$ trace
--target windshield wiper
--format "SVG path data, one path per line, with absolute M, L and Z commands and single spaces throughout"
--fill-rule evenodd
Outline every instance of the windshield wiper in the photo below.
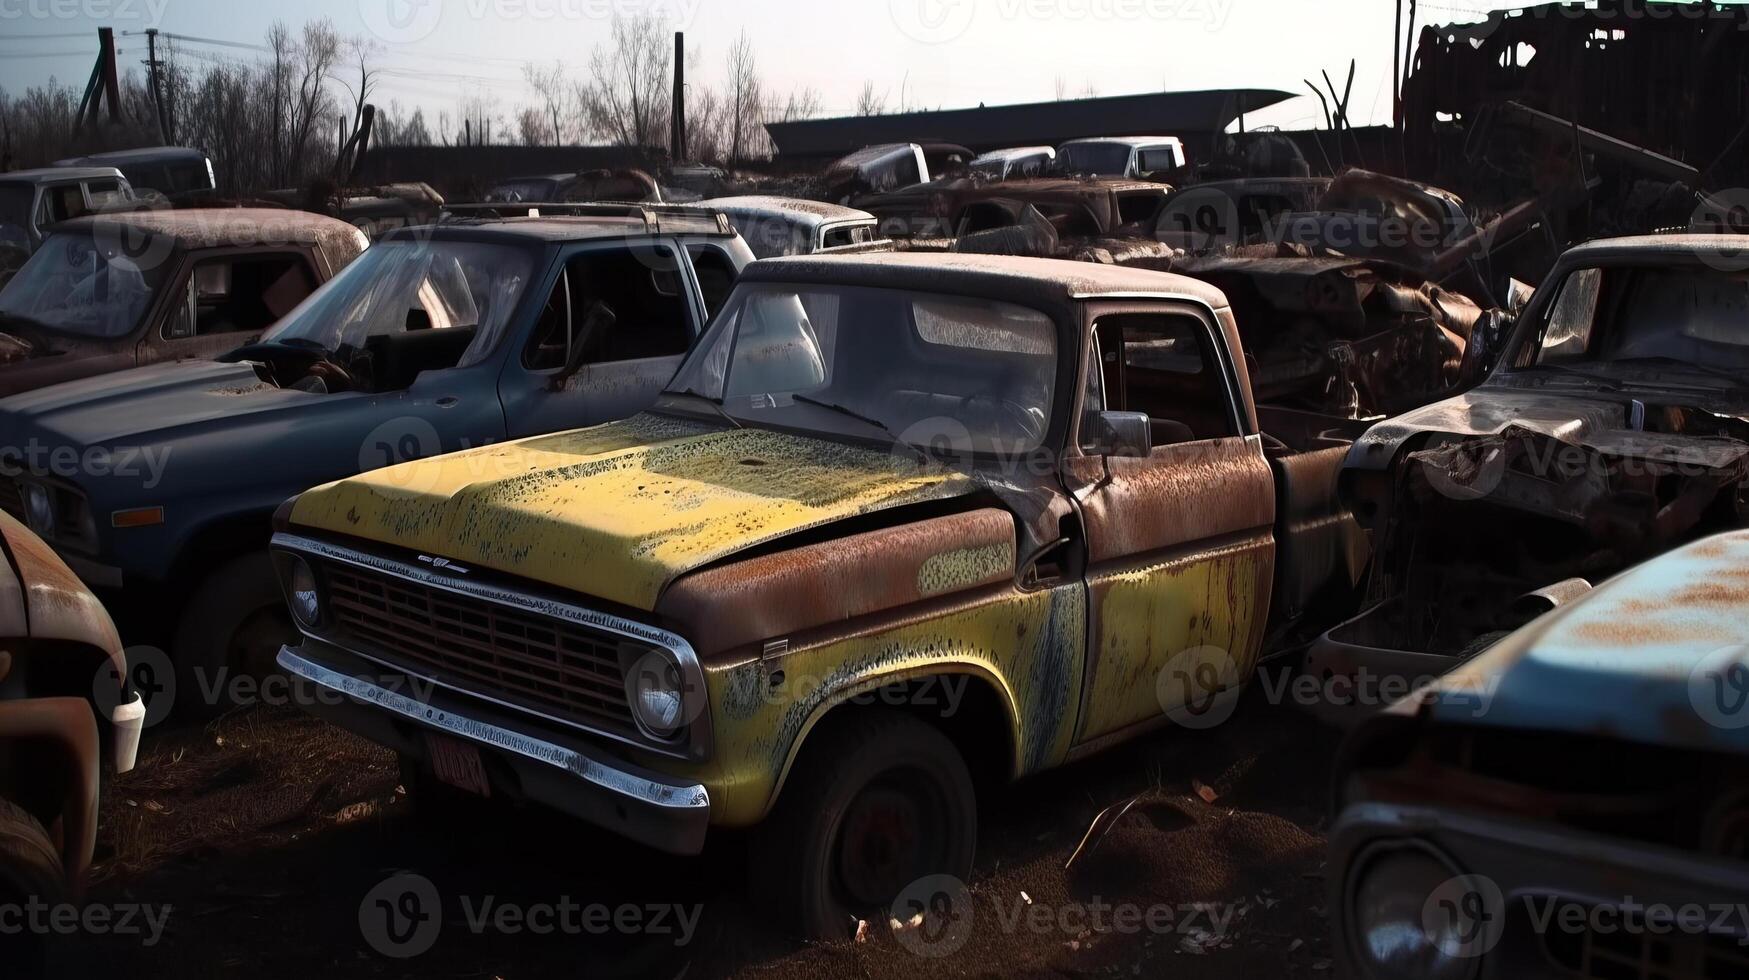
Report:
M 903 446 L 915 453 L 921 463 L 927 464 L 932 460 L 925 451 L 903 439 L 881 420 L 845 406 L 829 402 L 803 394 L 791 394 L 791 400 L 819 407 L 856 420 L 877 429 L 889 438 L 895 446 Z
M 671 391 L 665 393 L 691 397 L 704 402 L 711 407 L 715 414 L 731 424 L 736 429 L 744 428 L 744 424 L 728 412 L 720 399 L 713 398 L 689 387 L 678 391 Z

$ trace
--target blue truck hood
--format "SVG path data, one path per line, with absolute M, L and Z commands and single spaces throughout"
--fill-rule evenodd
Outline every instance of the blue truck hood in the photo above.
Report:
M 276 388 L 260 380 L 250 365 L 195 361 L 180 361 L 121 371 L 60 384 L 0 400 L 0 432 L 9 437 L 37 435 L 56 439 L 59 444 L 77 447 L 153 442 L 176 430 L 196 429 L 216 423 L 230 427 L 242 416 L 296 409 L 326 396 Z
M 1522 629 L 1393 709 L 1402 713 L 1418 709 L 1433 723 L 1596 735 L 1672 748 L 1749 755 L 1749 530 L 1705 539 L 1635 567 Z

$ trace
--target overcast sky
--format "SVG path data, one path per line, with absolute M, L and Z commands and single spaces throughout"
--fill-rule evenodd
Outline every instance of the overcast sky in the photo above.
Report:
M 124 70 L 140 66 L 148 26 L 204 40 L 176 42 L 186 59 L 251 58 L 270 23 L 329 17 L 342 34 L 380 41 L 382 66 L 393 70 L 374 98 L 379 103 L 448 111 L 470 90 L 491 92 L 506 117 L 535 98 L 521 79 L 521 63 L 562 61 L 578 74 L 616 12 L 659 15 L 687 33 L 689 47 L 701 56 L 693 76 L 713 85 L 720 80 L 727 46 L 743 28 L 755 42 L 765 83 L 777 93 L 808 85 L 821 92 L 826 115 L 849 114 L 865 81 L 885 92 L 889 106 L 948 108 L 1050 100 L 1060 78 L 1071 96 L 1230 87 L 1274 88 L 1305 96 L 1251 120 L 1301 128 L 1321 123 L 1320 110 L 1303 83 L 1327 70 L 1340 86 L 1351 58 L 1358 62 L 1352 107 L 1357 122 L 1389 120 L 1394 0 L 312 0 L 268 3 L 255 0 L 0 0 L 0 86 L 12 94 L 52 77 L 82 87 L 95 57 L 97 26 L 117 28 Z M 1421 21 L 1454 22 L 1479 20 L 1482 11 L 1514 5 L 1494 0 L 1421 0 Z

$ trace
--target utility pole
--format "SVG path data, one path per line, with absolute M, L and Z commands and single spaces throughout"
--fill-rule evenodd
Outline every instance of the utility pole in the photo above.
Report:
M 163 88 L 162 75 L 163 63 L 158 60 L 156 52 L 156 42 L 159 31 L 155 28 L 148 28 L 145 32 L 148 43 L 148 59 L 143 63 L 148 69 L 150 89 L 156 113 L 159 140 L 163 144 L 169 144 L 173 142 L 163 97 Z
M 687 160 L 688 152 L 686 130 L 685 97 L 685 54 L 684 33 L 677 31 L 674 37 L 674 74 L 671 121 L 671 138 L 670 155 L 672 164 Z

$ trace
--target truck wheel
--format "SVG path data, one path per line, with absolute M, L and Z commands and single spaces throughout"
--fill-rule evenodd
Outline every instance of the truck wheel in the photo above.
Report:
M 269 556 L 264 551 L 232 559 L 218 567 L 194 589 L 185 607 L 175 634 L 174 659 L 179 670 L 177 704 L 197 714 L 212 715 L 232 707 L 230 679 L 240 675 L 262 679 L 277 672 L 276 660 L 281 645 L 296 642 L 298 632 L 293 625 Z
M 806 937 L 839 942 L 853 935 L 858 919 L 884 923 L 894 900 L 915 881 L 939 873 L 967 880 L 975 853 L 977 812 L 974 785 L 959 750 L 939 730 L 917 719 L 898 713 L 859 713 L 815 734 L 803 750 L 773 811 L 753 839 L 751 879 L 762 907 L 774 909 Z
M 66 901 L 66 890 L 62 860 L 41 824 L 30 813 L 0 797 L 0 906 L 22 907 L 34 899 L 53 907 Z M 0 932 L 0 963 L 7 964 L 6 975 L 33 978 L 48 975 L 53 952 L 53 936 L 24 929 L 13 934 Z M 19 964 L 20 972 L 15 974 L 13 964 Z

